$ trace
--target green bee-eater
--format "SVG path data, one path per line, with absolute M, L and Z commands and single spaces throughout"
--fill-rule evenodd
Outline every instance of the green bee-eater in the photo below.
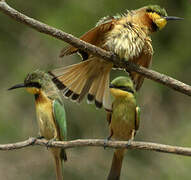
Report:
M 140 110 L 138 106 L 137 106 L 135 94 L 136 94 L 132 80 L 128 77 L 124 77 L 120 76 L 122 77 L 118 77 L 111 82 L 110 89 L 112 96 L 114 96 L 114 100 L 112 104 L 112 110 L 111 112 L 107 112 L 107 119 L 109 123 L 110 133 L 109 139 L 110 138 L 117 140 L 122 140 L 126 141 L 131 140 L 133 139 L 139 127 L 140 114 Z M 125 149 L 120 149 L 120 148 L 115 150 L 113 157 L 112 164 L 108 178 L 108 180 L 118 180 L 120 179 L 120 175 Z
M 65 111 L 62 99 L 60 95 L 59 96 L 59 91 L 52 81 L 49 75 L 41 71 L 37 70 L 27 76 L 22 84 L 18 84 L 10 88 L 9 90 L 25 87 L 28 92 L 34 94 L 35 99 L 35 103 L 37 116 L 39 128 L 39 135 L 47 139 L 48 140 L 66 140 L 67 133 Z M 56 148 L 49 148 L 50 151 L 53 155 L 55 163 L 57 180 L 63 180 L 63 169 L 62 160 L 66 161 L 67 159 L 66 153 L 65 153 L 64 149 Z

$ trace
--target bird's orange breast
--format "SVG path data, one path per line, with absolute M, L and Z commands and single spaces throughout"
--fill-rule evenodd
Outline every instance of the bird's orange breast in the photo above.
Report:
M 35 100 L 36 104 L 36 111 L 38 123 L 39 128 L 40 132 L 41 135 L 47 139 L 57 138 L 58 136 L 57 128 L 55 123 L 53 111 L 52 102 L 42 91 L 37 97 Z

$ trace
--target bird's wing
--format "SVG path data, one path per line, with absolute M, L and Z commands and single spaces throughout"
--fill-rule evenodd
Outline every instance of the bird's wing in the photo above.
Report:
M 135 112 L 135 130 L 137 131 L 139 129 L 140 121 L 140 107 L 137 106 Z
M 102 40 L 102 38 L 104 35 L 106 33 L 112 29 L 113 29 L 116 19 L 113 18 L 115 17 L 110 17 L 110 20 L 109 18 L 106 20 L 104 21 L 103 19 L 99 24 L 99 21 L 96 27 L 87 32 L 79 38 L 82 40 L 91 44 L 96 45 L 94 46 L 99 46 L 99 45 Z M 82 56 L 85 61 L 88 57 L 88 53 L 87 53 L 83 51 L 78 49 L 78 48 L 71 46 L 70 46 L 63 49 L 62 50 L 60 54 L 60 58 L 61 57 L 65 56 L 70 55 L 79 51 L 79 52 Z
M 109 125 L 111 123 L 112 111 L 106 111 L 107 115 L 107 121 Z
M 139 57 L 139 58 L 132 59 L 131 61 L 140 66 L 142 66 L 146 68 L 149 68 L 151 66 L 152 62 L 153 51 L 150 38 L 147 37 L 147 40 L 145 44 L 142 52 Z M 135 72 L 130 72 L 130 75 L 134 83 L 136 90 L 137 92 L 141 87 L 142 85 L 144 80 L 144 76 L 141 75 Z
M 64 106 L 60 104 L 60 102 L 56 100 L 54 100 L 53 103 L 53 113 L 56 125 L 59 131 L 61 138 L 61 140 L 66 140 L 67 136 L 67 131 L 66 116 Z
M 106 116 L 108 124 L 110 125 L 112 117 L 113 109 L 113 103 L 111 106 L 111 110 L 106 110 L 106 114 L 107 112 Z

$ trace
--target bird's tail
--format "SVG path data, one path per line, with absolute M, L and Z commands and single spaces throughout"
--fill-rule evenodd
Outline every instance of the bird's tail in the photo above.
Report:
M 110 99 L 109 94 L 109 78 L 110 72 L 112 68 L 112 63 L 101 60 L 97 57 L 93 57 L 88 60 L 84 61 L 80 63 L 61 68 L 53 70 L 54 71 L 49 72 L 53 77 L 53 81 L 60 90 L 62 90 L 64 96 L 74 101 L 81 102 L 87 93 L 89 95 L 87 96 L 89 101 L 95 101 L 96 106 L 101 109 L 102 105 L 103 105 L 105 109 L 110 109 L 111 107 Z
M 118 180 L 120 179 L 120 175 L 122 166 L 122 163 L 124 155 L 125 149 L 116 149 L 113 156 L 111 169 L 110 170 L 107 180 Z
M 67 160 L 67 156 L 66 155 L 65 150 L 57 148 L 50 148 L 51 152 L 52 152 L 55 164 L 56 176 L 56 180 L 63 180 L 63 161 L 66 161 Z

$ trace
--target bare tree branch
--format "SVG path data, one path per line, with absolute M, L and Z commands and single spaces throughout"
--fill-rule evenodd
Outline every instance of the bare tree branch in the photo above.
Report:
M 189 96 L 191 96 L 191 86 L 188 85 L 170 77 L 163 74 L 161 74 L 152 70 L 149 70 L 143 67 L 141 67 L 131 62 L 123 61 L 125 60 L 120 59 L 112 53 L 85 42 L 69 34 L 57 29 L 40 22 L 21 13 L 10 7 L 4 0 L 0 0 L 0 11 L 18 21 L 25 24 L 42 33 L 44 33 L 66 42 L 74 46 L 84 50 L 91 53 L 96 56 L 100 57 L 104 59 L 112 62 L 118 67 L 126 69 L 129 71 L 134 71 L 141 74 L 147 78 L 151 79 L 167 86 L 173 89 Z
M 65 149 L 78 147 L 93 146 L 102 147 L 119 148 L 136 149 L 152 151 L 167 153 L 174 154 L 178 155 L 191 156 L 191 148 L 174 146 L 148 142 L 128 141 L 108 141 L 100 139 L 87 139 L 85 140 L 81 139 L 69 141 L 49 141 L 45 139 L 41 139 L 33 138 L 32 137 L 27 140 L 20 142 L 9 144 L 0 144 L 0 150 L 4 151 L 9 150 L 14 150 L 23 148 L 34 145 L 38 145 L 48 147 L 54 147 L 65 148 Z

